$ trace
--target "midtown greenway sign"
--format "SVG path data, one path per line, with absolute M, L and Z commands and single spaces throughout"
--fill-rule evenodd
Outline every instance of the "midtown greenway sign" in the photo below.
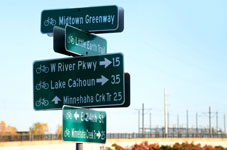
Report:
M 66 25 L 70 25 L 81 29 L 88 32 L 102 33 L 107 32 L 122 32 L 124 27 L 123 26 L 123 21 L 124 13 L 123 9 L 116 6 L 102 6 L 100 7 L 92 7 L 82 8 L 64 9 L 48 10 L 44 10 L 41 15 L 41 32 L 44 33 L 53 33 L 53 27 L 56 26 L 63 27 L 63 29 Z
M 100 55 L 101 56 L 84 57 L 61 59 L 42 61 L 38 61 L 34 62 L 33 67 L 33 82 L 34 110 L 61 109 L 63 105 L 86 107 L 118 106 L 124 105 L 125 101 L 125 84 L 124 79 L 123 56 L 120 52 L 116 54 Z
M 63 108 L 63 123 L 62 136 L 64 141 L 83 142 L 104 143 L 106 142 L 106 113 L 101 111 L 97 111 L 79 108 L 75 107 L 65 106 Z

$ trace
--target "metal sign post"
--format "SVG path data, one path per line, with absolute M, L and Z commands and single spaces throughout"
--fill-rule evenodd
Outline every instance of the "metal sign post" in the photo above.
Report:
M 76 143 L 76 150 L 83 150 L 83 143 Z

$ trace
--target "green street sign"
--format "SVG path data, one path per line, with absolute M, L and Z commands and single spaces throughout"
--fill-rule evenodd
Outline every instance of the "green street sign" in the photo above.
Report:
M 56 26 L 63 27 L 63 29 L 66 25 L 70 25 L 81 29 L 88 32 L 98 33 L 113 32 L 122 32 L 124 27 L 124 11 L 122 8 L 112 5 L 114 6 L 106 6 L 92 7 L 82 8 L 64 9 L 48 10 L 44 10 L 41 14 L 41 32 L 44 33 L 53 33 L 53 27 Z
M 107 41 L 104 39 L 100 37 L 83 31 L 71 26 L 66 26 L 65 31 L 66 29 L 65 36 L 65 43 L 66 51 L 77 54 L 82 55 L 91 55 L 106 54 L 107 48 Z
M 101 111 L 97 111 L 79 108 L 68 106 L 64 106 L 63 109 L 63 126 L 62 133 L 63 141 L 84 142 L 101 143 L 105 143 L 106 141 L 106 113 Z
M 91 56 L 103 54 L 106 54 L 107 50 L 107 41 L 104 39 L 100 37 L 93 34 L 88 33 L 81 30 L 72 26 L 66 26 L 66 28 L 65 29 L 57 26 L 55 26 L 53 30 L 53 40 L 54 50 L 55 52 L 67 55 L 76 56 L 82 56 L 80 55 L 87 56 Z
M 33 105 L 35 110 L 61 109 L 63 105 L 77 106 L 84 107 L 95 107 L 116 106 L 120 106 L 124 105 L 125 101 L 125 87 L 123 61 L 123 56 L 120 52 L 116 54 L 112 54 L 95 56 L 83 57 L 61 59 L 42 61 L 38 61 L 34 62 L 33 67 L 33 95 L 34 101 Z

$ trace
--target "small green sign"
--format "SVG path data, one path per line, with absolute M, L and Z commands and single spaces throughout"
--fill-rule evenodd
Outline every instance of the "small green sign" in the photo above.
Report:
M 84 55 L 84 56 L 88 55 L 89 56 L 93 55 L 106 54 L 107 48 L 107 41 L 104 39 L 98 36 L 83 31 L 71 26 L 66 26 L 65 39 L 65 47 L 66 51 L 80 55 Z
M 101 143 L 105 143 L 106 141 L 106 113 L 101 111 L 97 111 L 79 108 L 67 106 L 63 106 L 63 128 L 62 133 L 63 141 L 84 142 Z
M 41 15 L 41 32 L 44 33 L 53 33 L 53 27 L 56 26 L 63 27 L 63 29 L 66 25 L 70 25 L 81 29 L 88 32 L 98 32 L 102 33 L 107 32 L 119 32 L 123 31 L 123 22 L 124 12 L 122 8 L 118 8 L 117 6 L 102 6 L 98 7 L 77 8 L 69 9 L 64 9 L 48 10 L 44 10 Z
M 61 109 L 63 105 L 86 107 L 118 106 L 124 105 L 125 101 L 125 84 L 124 77 L 123 56 L 120 52 L 116 54 L 113 54 L 94 56 L 62 59 L 39 61 L 34 62 L 33 67 L 33 84 L 34 106 L 34 110 Z

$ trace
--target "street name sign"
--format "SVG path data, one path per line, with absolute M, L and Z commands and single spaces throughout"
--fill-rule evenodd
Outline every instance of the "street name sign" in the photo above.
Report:
M 84 56 L 91 56 L 103 54 L 106 54 L 107 50 L 107 41 L 103 38 L 100 37 L 93 34 L 88 33 L 81 30 L 72 26 L 68 26 L 68 24 L 65 28 L 65 30 L 59 27 L 55 26 L 54 29 L 54 48 L 55 52 L 56 52 L 68 55 L 79 56 L 83 55 Z
M 85 109 L 69 106 L 63 106 L 63 126 L 62 133 L 63 141 L 84 142 L 101 143 L 105 143 L 106 141 L 106 113 L 102 111 L 97 111 Z
M 77 106 L 82 107 L 95 107 L 116 106 L 120 106 L 124 105 L 125 101 L 125 88 L 123 60 L 123 54 L 118 53 L 112 54 L 95 56 L 91 56 L 72 58 L 60 59 L 52 60 L 38 61 L 34 62 L 33 67 L 33 90 L 34 110 L 61 109 L 63 105 Z
M 63 27 L 63 29 L 66 25 L 70 25 L 81 29 L 88 32 L 98 33 L 117 32 L 122 32 L 124 27 L 124 12 L 123 8 L 114 5 L 112 6 L 104 6 L 94 7 L 78 8 L 66 9 L 46 10 L 42 11 L 41 16 L 41 32 L 44 33 L 49 33 L 49 34 L 53 33 L 53 27 L 56 26 Z
M 70 52 L 81 55 L 91 55 L 106 54 L 107 50 L 107 41 L 104 39 L 100 37 L 83 31 L 74 27 L 70 26 L 66 26 L 65 31 L 66 29 L 65 36 L 65 43 L 66 49 L 69 53 Z

